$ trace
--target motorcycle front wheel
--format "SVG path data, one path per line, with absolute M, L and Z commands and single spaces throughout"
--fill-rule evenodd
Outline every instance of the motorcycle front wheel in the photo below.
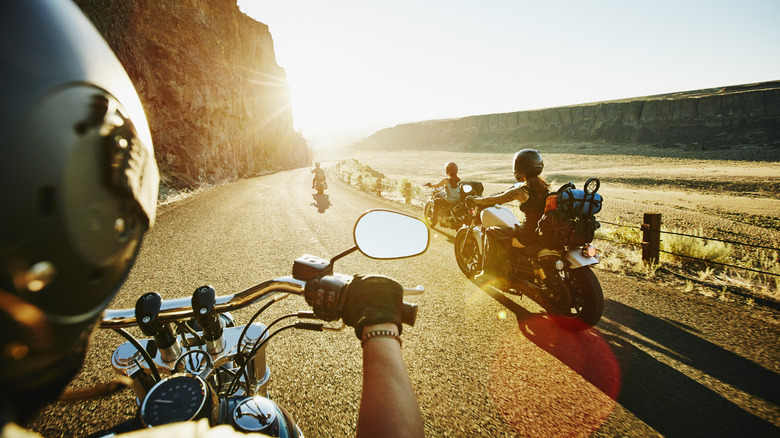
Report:
M 596 325 L 602 316 L 604 303 L 603 293 L 602 288 L 598 279 L 588 265 L 574 270 L 570 272 L 570 280 L 568 283 L 572 302 L 571 309 L 571 313 L 564 315 L 558 315 L 556 321 L 560 326 L 568 330 L 575 331 L 579 331 L 590 328 Z
M 473 235 L 470 234 L 468 228 L 465 227 L 458 230 L 455 237 L 454 246 L 455 255 L 458 266 L 463 273 L 470 279 L 481 271 L 481 262 L 482 256 L 479 249 L 478 243 Z
M 436 219 L 434 216 L 434 205 L 433 201 L 427 201 L 424 207 L 424 217 L 425 221 L 430 228 L 434 228 L 436 224 Z

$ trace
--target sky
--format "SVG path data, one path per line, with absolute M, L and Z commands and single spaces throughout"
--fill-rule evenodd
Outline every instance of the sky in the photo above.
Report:
M 273 39 L 277 62 L 286 72 L 292 95 L 294 125 L 314 147 L 326 147 L 341 142 L 359 140 L 380 129 L 409 122 L 528 110 L 780 79 L 780 0 L 535 0 L 275 0 L 237 0 L 241 11 L 268 26 Z

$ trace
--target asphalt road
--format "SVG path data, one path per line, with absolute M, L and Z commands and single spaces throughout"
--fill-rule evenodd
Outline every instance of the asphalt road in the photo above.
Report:
M 348 274 L 376 273 L 391 276 L 407 286 L 425 285 L 426 293 L 406 299 L 419 305 L 417 325 L 404 328 L 403 354 L 423 413 L 428 437 L 598 436 L 780 436 L 780 320 L 776 311 L 661 288 L 650 280 L 597 271 L 606 298 L 604 317 L 594 330 L 573 334 L 553 327 L 532 301 L 479 289 L 459 272 L 452 251 L 453 231 L 432 230 L 429 250 L 419 257 L 378 262 L 356 253 L 336 262 L 336 271 Z M 331 177 L 325 198 L 314 199 L 309 170 L 300 168 L 221 186 L 161 208 L 155 228 L 148 234 L 135 267 L 111 307 L 131 309 L 142 292 L 159 291 L 164 298 L 187 297 L 199 285 L 212 284 L 220 294 L 233 293 L 278 276 L 289 275 L 294 259 L 306 253 L 328 258 L 352 246 L 353 222 L 368 208 L 392 208 L 421 216 L 419 210 L 360 193 Z M 295 418 L 307 438 L 354 436 L 361 384 L 360 346 L 352 330 L 334 333 L 286 331 L 275 338 L 266 351 L 272 374 L 270 395 Z M 128 389 L 110 397 L 90 401 L 54 403 L 28 425 L 46 436 L 82 436 L 127 419 L 135 413 L 134 396 Z M 80 387 L 111 380 L 110 354 L 123 340 L 112 332 L 100 331 L 94 335 L 87 365 L 71 386 Z M 270 308 L 264 321 L 307 307 L 302 298 L 292 297 Z M 235 312 L 238 323 L 246 321 L 256 308 Z

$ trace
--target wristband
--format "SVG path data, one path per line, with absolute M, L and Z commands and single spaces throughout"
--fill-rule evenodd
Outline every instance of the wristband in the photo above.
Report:
M 363 335 L 361 339 L 361 347 L 364 347 L 366 342 L 372 338 L 385 337 L 392 338 L 398 341 L 400 347 L 402 345 L 402 341 L 399 335 L 392 331 L 386 330 L 375 330 L 377 331 L 372 331 Z

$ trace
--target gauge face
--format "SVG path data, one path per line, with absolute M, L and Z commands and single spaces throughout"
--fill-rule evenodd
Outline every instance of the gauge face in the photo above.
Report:
M 206 382 L 196 376 L 186 375 L 179 375 L 166 378 L 156 384 L 149 392 L 143 402 L 141 409 L 141 417 L 144 424 L 150 427 L 175 422 L 191 420 L 197 418 L 206 405 L 207 389 Z

